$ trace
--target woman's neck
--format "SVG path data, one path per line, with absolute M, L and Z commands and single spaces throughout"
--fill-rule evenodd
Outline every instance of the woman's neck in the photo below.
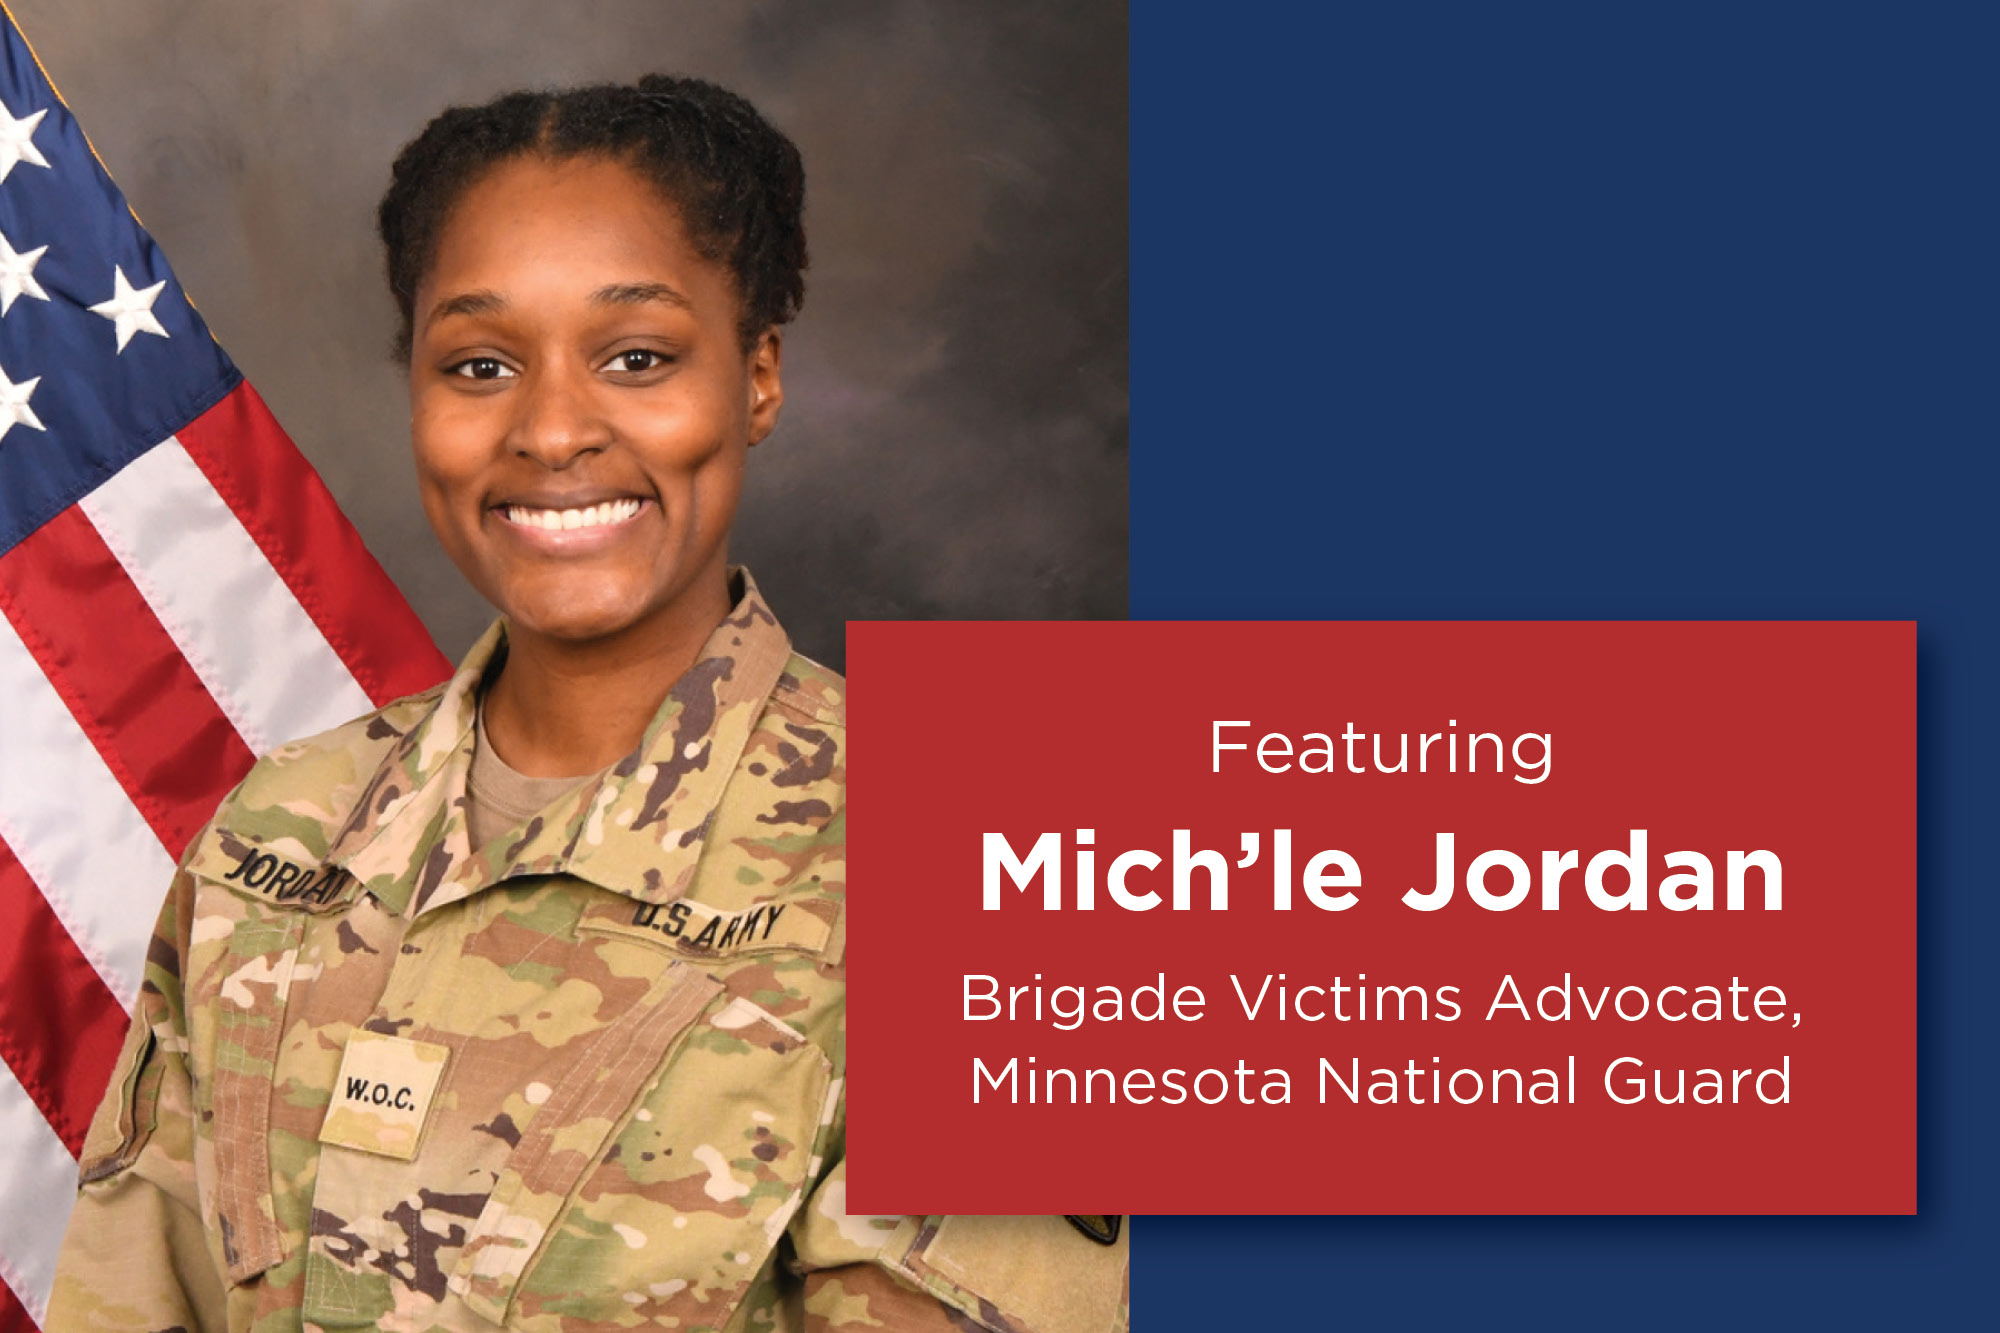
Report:
M 510 628 L 506 660 L 488 687 L 483 704 L 487 736 L 501 760 L 520 773 L 536 777 L 578 776 L 597 772 L 634 751 L 674 683 L 695 664 L 709 635 L 730 610 L 726 586 L 719 595 L 671 624 L 644 627 L 648 631 L 580 644 Z

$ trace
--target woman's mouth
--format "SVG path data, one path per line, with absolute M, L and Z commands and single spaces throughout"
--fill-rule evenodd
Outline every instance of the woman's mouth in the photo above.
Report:
M 632 496 L 579 507 L 559 508 L 545 508 L 516 504 L 498 506 L 501 516 L 509 523 L 520 527 L 552 531 L 564 531 L 605 527 L 624 522 L 636 517 L 643 505 L 643 501 Z

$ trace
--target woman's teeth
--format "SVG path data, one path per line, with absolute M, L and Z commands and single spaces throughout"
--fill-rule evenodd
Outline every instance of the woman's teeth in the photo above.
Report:
M 637 515 L 643 502 L 635 498 L 623 498 L 580 508 L 550 509 L 513 505 L 503 506 L 503 514 L 507 521 L 521 526 L 551 530 L 567 530 L 602 526 L 625 521 Z

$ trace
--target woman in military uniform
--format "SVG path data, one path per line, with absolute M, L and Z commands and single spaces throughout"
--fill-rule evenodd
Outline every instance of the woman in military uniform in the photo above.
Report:
M 164 908 L 128 1044 L 82 1155 L 82 1185 L 47 1319 L 48 1329 L 825 1328 L 1099 1330 L 1123 1324 L 1124 1248 L 1084 1242 L 1060 1220 L 857 1217 L 844 1207 L 844 686 L 798 654 L 727 547 L 748 451 L 773 431 L 782 404 L 781 333 L 804 296 L 803 175 L 795 148 L 739 97 L 700 81 L 653 76 L 634 84 L 516 95 L 443 114 L 401 154 L 379 215 L 409 372 L 415 464 L 426 514 L 457 567 L 503 614 L 448 683 L 263 759 L 188 850 Z

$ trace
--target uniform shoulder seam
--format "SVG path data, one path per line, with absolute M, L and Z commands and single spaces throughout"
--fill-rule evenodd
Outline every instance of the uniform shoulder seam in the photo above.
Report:
M 844 728 L 846 695 L 844 678 L 837 672 L 794 651 L 772 692 L 771 701 L 773 705 L 822 725 Z
M 240 784 L 223 800 L 216 817 L 217 826 L 229 826 L 244 803 L 264 809 L 311 791 L 317 801 L 326 801 L 330 794 L 324 789 L 324 775 L 317 762 L 342 751 L 352 757 L 354 773 L 364 780 L 351 783 L 351 799 L 358 799 L 369 775 L 375 771 L 407 733 L 434 709 L 449 680 L 422 692 L 403 697 L 322 732 L 285 743 L 261 755 Z M 327 805 L 335 824 L 345 819 L 350 810 L 345 803 L 337 808 Z

